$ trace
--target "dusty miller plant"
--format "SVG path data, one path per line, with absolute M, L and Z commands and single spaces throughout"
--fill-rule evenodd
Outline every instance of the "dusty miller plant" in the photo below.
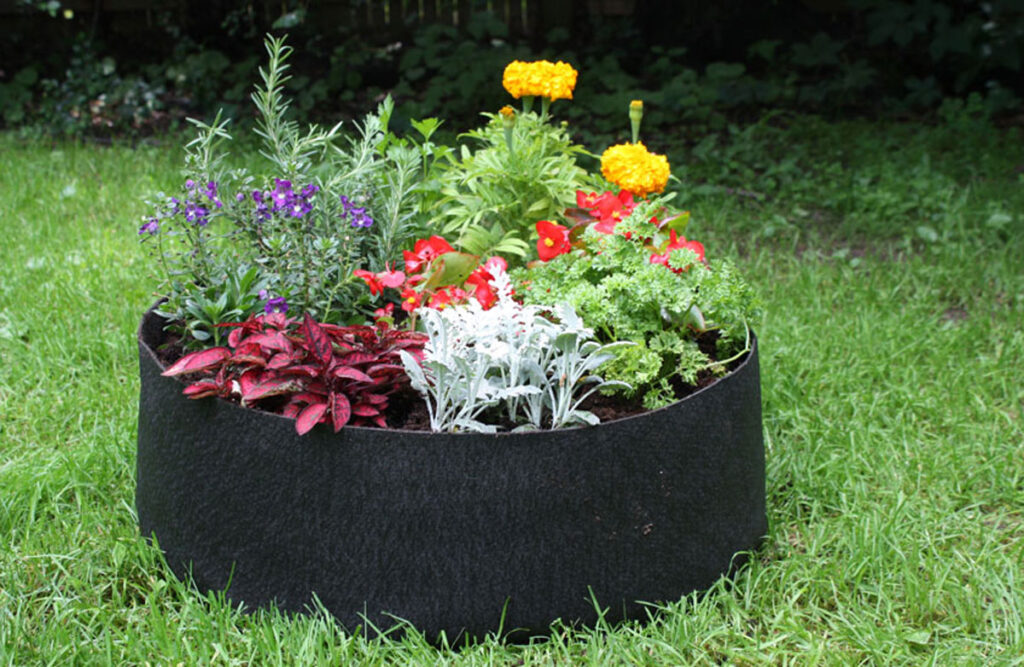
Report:
M 521 305 L 512 298 L 512 287 L 507 274 L 499 271 L 493 283 L 498 302 L 487 311 L 476 301 L 443 309 L 424 309 L 421 316 L 428 338 L 422 363 L 406 352 L 400 355 L 413 387 L 423 395 L 428 409 L 432 431 L 496 432 L 496 425 L 483 422 L 481 417 L 493 407 L 509 421 L 520 425 L 519 429 L 559 428 L 575 424 L 597 424 L 599 418 L 579 406 L 595 390 L 623 383 L 607 382 L 593 373 L 603 364 L 614 358 L 613 349 L 630 343 L 600 344 L 592 340 L 593 334 L 569 306 L 546 307 Z

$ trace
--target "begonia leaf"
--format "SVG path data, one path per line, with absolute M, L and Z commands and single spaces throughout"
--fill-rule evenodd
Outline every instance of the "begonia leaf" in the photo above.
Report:
M 475 255 L 453 251 L 441 254 L 431 263 L 431 272 L 425 284 L 425 288 L 429 290 L 444 285 L 462 285 L 477 266 L 480 258 Z

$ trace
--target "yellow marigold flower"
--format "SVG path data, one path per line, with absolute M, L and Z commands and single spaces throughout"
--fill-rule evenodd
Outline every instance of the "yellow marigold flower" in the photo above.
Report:
M 604 178 L 639 197 L 644 197 L 651 192 L 658 193 L 663 191 L 667 183 L 670 173 L 669 163 L 664 155 L 650 153 L 642 143 L 627 143 L 609 147 L 601 156 L 601 170 Z
M 547 61 L 524 62 L 514 61 L 505 68 L 503 75 L 503 86 L 512 96 L 518 99 L 525 96 L 545 97 L 551 100 L 564 99 L 571 99 L 578 75 L 577 71 L 570 65 L 561 61 L 554 63 Z

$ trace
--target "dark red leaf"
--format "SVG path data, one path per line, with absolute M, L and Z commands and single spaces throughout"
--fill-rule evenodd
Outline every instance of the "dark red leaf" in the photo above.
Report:
M 348 366 L 337 366 L 331 370 L 331 374 L 335 377 L 349 379 L 361 382 L 371 383 L 373 382 L 373 378 L 361 371 Z
M 366 393 L 360 395 L 360 399 L 374 405 L 383 406 L 387 404 L 388 400 L 387 396 L 382 394 Z
M 244 364 L 260 366 L 264 366 L 266 362 L 260 345 L 253 343 L 247 343 L 236 348 L 230 360 L 234 364 Z
M 312 392 L 303 392 L 295 394 L 291 398 L 291 402 L 312 404 L 313 403 L 324 402 L 325 398 L 323 394 Z
M 187 354 L 162 373 L 163 376 L 172 376 L 206 370 L 216 366 L 231 356 L 231 352 L 225 347 L 214 347 Z
M 352 414 L 363 417 L 372 417 L 380 414 L 380 410 L 374 406 L 363 403 L 358 403 L 352 407 L 351 410 Z
M 381 414 L 372 419 L 374 423 L 381 428 L 387 428 L 387 424 L 385 416 Z
M 248 395 L 258 383 L 258 380 L 260 373 L 259 369 L 253 368 L 242 373 L 238 380 L 239 384 L 239 391 L 242 396 Z
M 283 408 L 282 413 L 283 416 L 294 419 L 297 418 L 300 412 L 300 407 L 299 403 L 293 402 L 288 404 Z
M 300 363 L 305 355 L 304 351 L 294 351 L 290 353 L 286 352 L 280 352 L 271 357 L 266 366 L 269 369 L 278 369 Z
M 257 400 L 271 396 L 287 394 L 301 390 L 304 387 L 302 383 L 292 378 L 278 377 L 264 380 L 252 387 L 248 393 L 243 393 L 242 398 L 245 402 Z
M 368 368 L 366 372 L 371 375 L 375 376 L 383 372 L 391 372 L 391 374 L 400 373 L 404 373 L 405 371 L 404 366 L 396 364 L 378 364 Z
M 331 396 L 331 415 L 334 431 L 337 432 L 349 422 L 351 416 L 350 403 L 347 397 L 341 393 L 336 393 Z
M 296 430 L 299 435 L 303 435 L 308 432 L 318 423 L 322 420 L 328 408 L 327 403 L 316 403 L 309 405 L 301 411 L 296 420 Z
M 220 386 L 214 381 L 201 381 L 188 386 L 183 390 L 183 394 L 189 398 L 196 399 L 218 395 L 221 390 Z
M 288 366 L 276 369 L 280 374 L 294 376 L 300 376 L 315 377 L 319 375 L 322 369 L 318 366 L 310 364 Z
M 303 322 L 300 331 L 305 340 L 306 347 L 320 363 L 326 366 L 330 364 L 333 358 L 333 350 L 330 338 L 321 326 L 313 320 L 309 313 L 305 313 Z
M 356 351 L 349 353 L 337 358 L 338 365 L 339 364 L 347 366 L 351 366 L 379 360 L 379 356 L 373 353 Z
M 271 331 L 253 334 L 241 341 L 240 345 L 257 344 L 267 349 L 290 353 L 294 350 L 291 342 L 285 335 L 278 331 Z

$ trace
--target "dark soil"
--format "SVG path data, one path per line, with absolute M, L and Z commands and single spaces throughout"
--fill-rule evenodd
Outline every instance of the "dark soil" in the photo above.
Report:
M 426 404 L 417 392 L 405 386 L 391 395 L 386 415 L 388 428 L 415 431 L 430 431 L 429 415 Z M 593 413 L 603 422 L 639 415 L 648 411 L 637 397 L 626 397 L 619 395 L 606 396 L 594 392 L 580 407 Z M 163 343 L 155 351 L 157 358 L 164 367 L 168 367 L 182 357 L 185 352 L 179 335 L 167 332 Z M 674 397 L 679 400 L 716 382 L 719 378 L 709 371 L 699 373 L 697 384 L 686 384 L 675 377 L 672 382 Z M 698 339 L 698 346 L 714 360 L 717 332 L 712 332 Z M 498 423 L 500 432 L 510 430 L 516 426 L 496 414 L 487 415 L 486 423 Z M 286 401 L 264 401 L 254 408 L 272 412 L 278 412 Z M 180 378 L 185 383 L 199 379 L 187 375 Z M 730 371 L 740 362 L 736 362 L 728 367 Z

